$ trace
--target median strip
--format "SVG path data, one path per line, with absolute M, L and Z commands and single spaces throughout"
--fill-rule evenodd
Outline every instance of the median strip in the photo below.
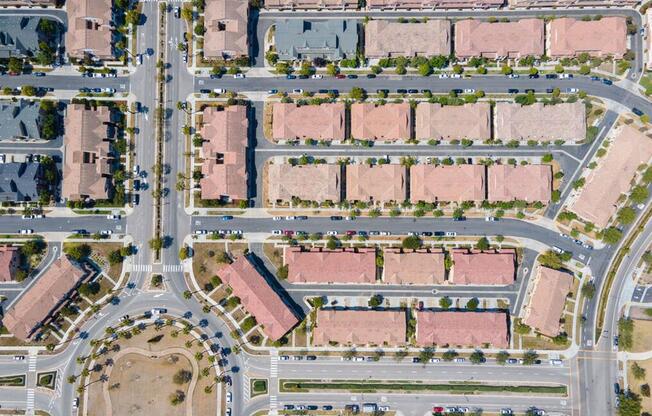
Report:
M 379 392 L 422 392 L 426 391 L 465 394 L 500 393 L 529 393 L 550 395 L 567 396 L 567 385 L 493 385 L 476 383 L 440 384 L 416 383 L 412 381 L 400 381 L 372 382 L 349 380 L 334 380 L 330 381 L 308 380 L 291 380 L 280 380 L 280 392 L 291 392 L 304 393 L 320 391 L 338 391 L 374 393 Z

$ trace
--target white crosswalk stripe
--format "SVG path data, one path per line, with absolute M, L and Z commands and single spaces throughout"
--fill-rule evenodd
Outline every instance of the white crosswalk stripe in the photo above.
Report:
M 132 271 L 135 272 L 151 272 L 152 270 L 152 265 L 150 264 L 136 264 L 132 265 Z
M 183 265 L 179 264 L 165 264 L 167 265 L 163 265 L 163 272 L 182 272 L 183 270 Z
M 33 389 L 28 389 L 27 392 L 26 415 L 33 415 L 34 413 L 35 394 L 35 390 Z
M 31 372 L 35 372 L 36 370 L 37 358 L 38 357 L 34 355 L 30 355 L 29 357 L 28 355 L 28 371 Z
M 250 378 L 246 375 L 244 375 L 243 379 L 243 384 L 244 396 L 246 400 L 249 400 L 250 398 Z
M 272 395 L 270 396 L 269 405 L 269 415 L 277 415 L 278 413 L 278 406 L 277 397 L 276 395 Z
M 270 377 L 273 378 L 277 378 L 278 376 L 278 356 L 272 355 L 270 357 Z

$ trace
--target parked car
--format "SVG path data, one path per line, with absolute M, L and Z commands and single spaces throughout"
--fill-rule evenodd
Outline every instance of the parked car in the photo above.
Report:
M 235 79 L 244 79 L 245 77 L 246 76 L 242 73 L 236 73 L 238 74 L 234 74 L 233 77 Z
M 336 236 L 338 234 L 337 231 L 331 230 L 332 231 L 327 231 L 326 235 L 327 234 L 329 236 Z
M 547 74 L 545 75 L 546 79 L 555 79 L 557 78 L 557 74 Z
M 636 115 L 640 117 L 641 116 L 644 114 L 641 110 L 635 107 L 633 107 L 632 110 L 632 112 Z
M 572 79 L 573 77 L 573 75 L 571 74 L 560 74 L 559 77 L 561 79 Z
M 376 78 L 376 74 L 368 74 L 367 73 L 366 78 L 371 79 Z
M 352 74 L 348 74 L 347 77 L 349 79 L 357 79 L 358 77 L 358 75 Z
M 122 217 L 120 215 L 116 214 L 109 214 L 108 216 L 107 214 L 107 219 L 114 220 L 118 220 Z
M 612 85 L 613 83 L 610 79 L 604 78 L 603 77 L 602 82 L 603 84 L 608 85 Z
M 33 234 L 34 231 L 31 229 L 22 229 L 18 232 L 21 234 L 30 235 L 28 234 Z
M 25 358 L 25 356 L 21 355 L 17 355 L 13 356 L 13 359 L 17 361 L 23 361 Z
M 279 358 L 281 361 L 285 361 L 289 360 L 289 356 L 283 355 L 284 356 L 280 356 Z
M 267 92 L 270 94 L 276 94 L 278 93 L 278 89 L 271 89 Z
M 519 90 L 514 88 L 510 88 L 509 90 L 508 88 L 508 93 L 511 94 L 518 94 Z
M 231 403 L 232 401 L 232 394 L 231 392 L 227 392 L 226 395 L 226 403 Z
M 296 77 L 296 76 L 291 74 L 287 74 L 289 75 L 286 75 L 286 79 L 292 80 L 297 78 Z
M 303 89 L 297 88 L 295 89 L 293 89 L 293 93 L 296 94 L 301 94 L 303 93 Z

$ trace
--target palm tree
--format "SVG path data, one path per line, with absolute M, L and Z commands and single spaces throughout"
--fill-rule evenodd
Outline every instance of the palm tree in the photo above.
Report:
M 183 293 L 183 295 L 184 299 L 188 300 L 189 299 L 192 297 L 192 292 L 188 290 L 185 290 Z
M 67 382 L 70 384 L 74 384 L 76 382 L 77 378 L 77 376 L 73 374 L 67 377 Z

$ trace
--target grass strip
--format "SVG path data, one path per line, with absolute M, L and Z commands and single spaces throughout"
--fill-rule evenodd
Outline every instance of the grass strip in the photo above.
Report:
M 17 376 L 12 376 L 0 377 L 0 386 L 18 387 L 22 387 L 25 386 L 25 376 L 23 375 L 15 375 Z
M 281 380 L 281 391 L 286 392 L 309 392 L 319 390 L 327 390 L 332 391 L 341 390 L 354 392 L 403 391 L 407 392 L 424 391 L 462 393 L 462 394 L 485 393 L 503 392 L 512 393 L 533 393 L 559 395 L 567 396 L 567 386 L 559 385 L 554 386 L 548 385 L 499 385 L 477 384 L 431 384 L 421 383 L 417 384 L 409 382 L 387 382 L 383 383 L 347 381 L 322 382 L 318 381 L 286 380 Z

